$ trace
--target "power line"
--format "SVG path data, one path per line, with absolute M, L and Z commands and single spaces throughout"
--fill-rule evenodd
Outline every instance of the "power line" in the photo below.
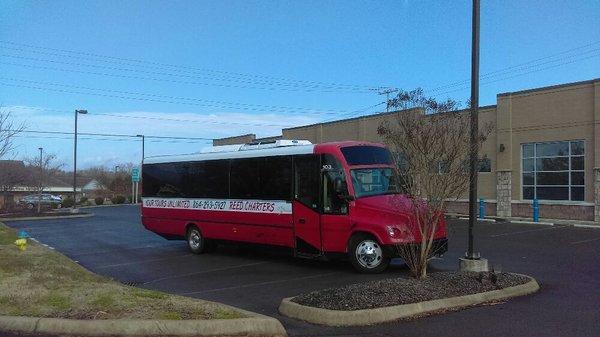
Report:
M 600 56 L 600 54 L 595 54 L 597 55 L 592 55 L 587 57 L 574 60 L 553 65 L 539 69 L 533 70 L 528 72 L 517 74 L 510 76 L 492 80 L 483 82 L 479 85 L 481 86 L 486 85 L 497 82 L 530 74 L 566 65 L 585 60 Z M 456 88 L 458 89 L 451 90 L 436 94 L 437 96 L 442 95 L 458 91 L 469 89 L 469 87 Z
M 136 135 L 118 134 L 95 133 L 78 132 L 78 135 L 96 136 L 109 137 L 132 138 L 140 138 Z M 167 136 L 144 135 L 145 138 L 168 139 L 198 140 L 212 140 L 212 138 L 194 137 Z M 53 131 L 33 130 L 23 130 L 19 132 L 25 133 L 44 134 L 74 135 L 74 132 Z M 17 131 L 19 130 L 6 130 L 9 131 Z
M 330 90 L 341 90 L 351 92 L 361 92 L 366 93 L 376 89 L 375 88 L 367 89 L 356 89 L 340 87 L 329 87 L 314 85 L 307 85 L 289 84 L 276 82 L 229 79 L 217 76 L 206 75 L 202 76 L 182 74 L 151 71 L 143 70 L 99 65 L 52 60 L 12 55 L 2 54 L 0 57 L 4 57 L 20 59 L 32 61 L 53 63 L 58 64 L 96 68 L 124 72 L 128 72 L 143 73 L 147 74 L 165 76 L 186 78 L 199 79 L 206 79 L 219 81 L 249 84 L 264 85 L 279 86 L 297 88 L 308 88 L 317 89 L 322 88 Z
M 213 140 L 192 140 L 180 139 L 162 140 L 152 139 L 145 142 L 158 143 L 184 143 L 193 144 L 210 142 Z M 72 141 L 73 139 L 72 137 L 56 136 L 32 135 L 13 135 L 16 137 L 32 139 L 52 139 L 67 140 Z M 83 137 L 78 137 L 78 141 L 81 140 L 105 141 L 122 142 L 127 142 L 136 141 L 133 139 L 127 139 L 105 138 L 85 136 Z
M 542 65 L 556 62 L 579 56 L 600 50 L 600 48 L 590 50 L 562 58 L 541 63 L 537 63 L 537 62 L 559 56 L 600 44 L 600 40 L 557 53 L 525 62 L 504 68 L 489 72 L 480 76 L 480 79 L 483 79 L 500 76 L 516 71 L 520 71 L 530 69 Z M 438 91 L 445 88 L 461 85 L 468 84 L 470 80 L 463 80 L 443 85 L 426 91 L 431 92 Z
M 383 86 L 371 86 L 350 84 L 332 83 L 317 81 L 298 80 L 271 76 L 246 74 L 227 71 L 207 69 L 157 62 L 147 61 L 136 59 L 117 57 L 77 51 L 54 48 L 36 46 L 6 41 L 0 41 L 0 43 L 19 46 L 36 49 L 57 51 L 63 53 L 82 55 L 89 57 L 104 59 L 109 59 L 114 61 L 103 61 L 116 63 L 116 61 L 134 63 L 138 66 L 142 66 L 146 64 L 152 65 L 152 68 L 160 68 L 164 69 L 166 67 L 181 70 L 206 73 L 205 72 L 220 74 L 223 76 L 228 76 L 234 78 L 257 78 L 272 81 L 280 81 L 271 83 L 279 85 L 286 85 L 322 87 L 332 87 L 361 90 L 377 90 Z M 66 57 L 73 57 L 68 55 L 53 54 L 53 56 Z M 42 53 L 38 51 L 36 53 Z M 19 49 L 25 51 L 27 50 Z
M 133 93 L 107 89 L 90 88 L 84 87 L 61 84 L 54 84 L 28 80 L 5 78 L 0 79 L 45 85 L 52 85 L 73 88 L 80 88 L 84 90 L 93 90 L 119 93 L 119 95 L 96 93 L 98 92 L 85 92 L 52 88 L 4 83 L 0 83 L 0 85 L 33 89 L 37 90 L 86 95 L 92 95 L 102 97 L 107 97 L 131 100 L 155 102 L 173 104 L 198 106 L 220 108 L 231 108 L 246 111 L 275 112 L 291 112 L 288 110 L 298 110 L 291 113 L 322 115 L 332 115 L 349 111 L 345 110 L 340 110 L 332 112 L 336 110 L 328 109 L 321 112 L 315 109 L 310 110 L 310 108 L 279 107 L 275 106 L 269 109 L 265 108 L 256 108 L 253 106 L 265 106 L 263 105 L 249 104 L 243 103 L 215 104 L 196 103 L 192 101 L 206 101 L 201 99 L 177 97 L 142 93 Z M 168 99 L 144 98 L 131 96 L 131 94 L 135 94 L 152 97 L 163 97 Z M 183 102 L 179 100 L 189 100 L 193 102 Z
M 264 86 L 260 87 L 252 86 L 218 83 L 214 83 L 190 81 L 152 77 L 146 77 L 130 75 L 108 73 L 60 68 L 37 65 L 24 64 L 8 62 L 0 62 L 0 64 L 29 68 L 66 72 L 110 77 L 130 79 L 162 82 L 182 84 L 228 88 L 243 89 L 250 89 L 274 91 L 285 91 L 296 92 L 300 91 L 305 92 L 333 93 L 337 93 L 340 91 L 324 89 L 321 90 L 304 88 L 279 88 Z M 352 91 L 352 93 L 371 93 L 371 91 Z
M 162 117 L 144 116 L 135 116 L 119 114 L 105 113 L 99 113 L 95 112 L 89 115 L 93 117 L 98 116 L 108 116 L 118 118 L 132 119 L 149 120 L 154 120 L 174 122 L 193 123 L 207 124 L 226 125 L 253 126 L 283 127 L 288 127 L 292 125 L 288 124 L 278 124 L 256 123 L 248 123 L 224 121 L 200 120 L 191 119 L 171 118 Z M 67 113 L 73 113 L 73 110 L 64 110 L 47 108 L 43 108 L 23 106 L 15 106 L 12 108 L 21 108 L 27 110 L 33 110 L 54 112 Z

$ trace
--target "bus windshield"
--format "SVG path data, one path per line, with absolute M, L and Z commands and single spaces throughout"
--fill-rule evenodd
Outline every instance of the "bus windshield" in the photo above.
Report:
M 392 168 L 387 167 L 385 168 L 376 168 L 354 169 L 350 170 L 356 198 L 387 194 L 396 194 L 401 193 L 398 184 L 398 179 L 395 172 Z

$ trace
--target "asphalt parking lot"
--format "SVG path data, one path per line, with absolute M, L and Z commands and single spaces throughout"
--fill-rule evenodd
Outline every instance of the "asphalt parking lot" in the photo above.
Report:
M 277 309 L 280 299 L 313 290 L 376 279 L 408 276 L 407 270 L 399 260 L 385 273 L 377 275 L 357 275 L 349 264 L 295 259 L 285 253 L 268 249 L 225 247 L 214 253 L 199 256 L 190 254 L 183 241 L 168 241 L 144 229 L 140 222 L 138 206 L 93 207 L 94 217 L 88 218 L 7 223 L 12 227 L 27 230 L 32 237 L 66 255 L 92 271 L 128 283 L 143 287 L 221 302 L 275 317 L 282 322 L 291 336 L 587 336 L 600 335 L 600 265 L 598 257 L 600 253 L 600 229 L 504 223 L 478 223 L 476 233 L 477 250 L 494 265 L 501 266 L 502 270 L 533 275 L 541 285 L 541 290 L 536 294 L 493 305 L 482 306 L 445 314 L 373 326 L 345 328 L 322 327 L 284 317 L 278 314 Z M 456 268 L 458 257 L 463 255 L 466 248 L 466 220 L 449 220 L 449 251 L 443 258 L 432 261 L 432 270 L 452 270 Z

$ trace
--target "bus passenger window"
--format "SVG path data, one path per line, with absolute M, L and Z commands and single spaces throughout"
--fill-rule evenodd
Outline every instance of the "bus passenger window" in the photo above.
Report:
M 346 181 L 343 168 L 337 159 L 331 155 L 325 154 L 327 155 L 323 155 L 322 163 L 323 181 L 323 212 L 330 214 L 347 214 L 348 210 L 348 205 L 344 197 L 344 196 L 348 194 Z M 336 190 L 336 185 L 342 186 L 343 190 L 342 191 Z
M 313 155 L 294 156 L 294 165 L 295 169 L 294 186 L 295 186 L 294 193 L 296 199 L 307 206 L 315 209 L 319 209 L 319 188 L 320 166 L 320 160 L 319 156 Z

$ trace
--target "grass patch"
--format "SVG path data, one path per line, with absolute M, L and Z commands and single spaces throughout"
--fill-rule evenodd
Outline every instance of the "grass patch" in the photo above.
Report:
M 243 316 L 238 312 L 231 310 L 221 309 L 217 309 L 213 317 L 213 318 L 218 319 L 231 319 L 242 318 L 245 316 Z
M 170 311 L 162 313 L 161 317 L 162 319 L 173 320 L 181 320 L 183 319 L 180 313 L 172 311 Z
M 85 319 L 167 319 L 171 320 L 194 319 L 218 319 L 241 318 L 246 316 L 225 306 L 216 303 L 144 289 L 126 286 L 107 278 L 92 273 L 61 254 L 28 240 L 27 251 L 20 251 L 13 243 L 17 239 L 15 231 L 0 223 L 0 315 L 28 316 Z

